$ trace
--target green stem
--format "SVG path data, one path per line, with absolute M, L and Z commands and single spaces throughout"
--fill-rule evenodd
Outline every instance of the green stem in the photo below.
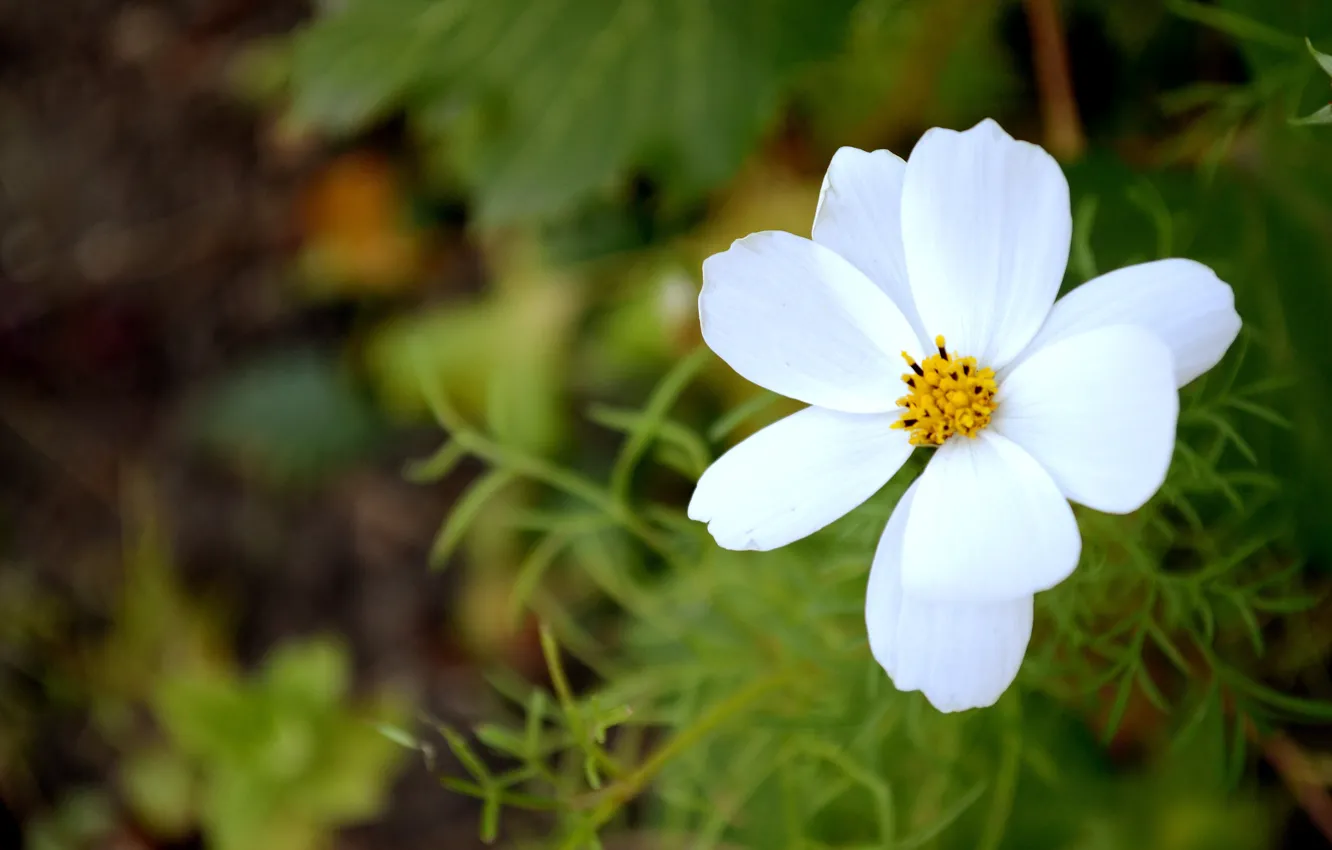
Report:
M 597 765 L 614 777 L 623 771 L 597 744 L 585 724 L 583 714 L 576 703 L 561 661 L 559 647 L 549 627 L 543 622 L 539 624 L 539 637 L 542 650 L 558 700 L 569 725 L 569 730 L 576 744 L 583 749 L 587 759 L 590 782 L 595 780 L 591 765 Z
M 422 391 L 432 412 L 443 428 L 449 432 L 457 445 L 484 461 L 522 476 L 541 482 L 581 500 L 602 511 L 619 525 L 636 536 L 648 547 L 668 561 L 673 560 L 674 554 L 666 540 L 660 532 L 643 521 L 594 482 L 577 474 L 561 468 L 541 458 L 498 444 L 471 427 L 428 380 L 422 380 Z
M 589 818 L 560 845 L 560 850 L 576 850 L 592 839 L 598 829 L 611 819 L 622 807 L 642 792 L 645 787 L 672 760 L 695 745 L 702 739 L 772 690 L 793 678 L 792 671 L 773 674 L 750 684 L 716 705 L 694 724 L 675 736 L 631 773 L 595 795 L 596 804 Z
M 1001 762 L 985 824 L 978 850 L 997 850 L 1002 841 L 1012 809 L 1017 786 L 1022 748 L 1021 721 L 1021 705 L 1016 691 L 1011 691 L 999 707 L 1004 715 L 1005 725 L 1003 734 Z
M 610 488 L 611 494 L 617 503 L 623 504 L 627 499 L 634 469 L 653 440 L 659 432 L 668 412 L 674 405 L 683 391 L 708 361 L 710 351 L 705 346 L 700 346 L 676 364 L 659 382 L 650 395 L 642 417 L 631 433 L 612 470 Z
M 439 778 L 442 786 L 456 792 L 484 800 L 493 798 L 506 805 L 529 810 L 542 811 L 557 811 L 561 802 L 552 798 L 546 798 L 525 794 L 485 788 L 475 783 L 456 777 L 444 776 Z

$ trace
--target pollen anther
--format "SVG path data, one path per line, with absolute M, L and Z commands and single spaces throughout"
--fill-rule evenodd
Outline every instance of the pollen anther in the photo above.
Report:
M 937 446 L 956 433 L 972 438 L 987 426 L 997 405 L 994 397 L 998 388 L 991 368 L 979 368 L 974 357 L 957 357 L 947 351 L 943 335 L 934 339 L 939 352 L 918 363 L 905 351 L 901 354 L 913 372 L 901 375 L 909 393 L 895 402 L 905 410 L 892 428 L 909 430 L 911 444 L 921 446 Z

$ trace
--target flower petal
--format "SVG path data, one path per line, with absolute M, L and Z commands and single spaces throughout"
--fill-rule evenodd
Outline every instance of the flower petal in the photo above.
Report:
M 896 409 L 895 400 L 902 393 L 900 350 L 917 348 L 916 336 L 905 318 L 888 297 L 848 261 L 827 247 L 789 233 L 761 232 L 737 241 L 727 251 L 711 256 L 703 265 L 704 284 L 699 303 L 703 336 L 708 345 L 744 378 L 778 393 L 819 406 L 856 413 L 882 412 Z
M 902 195 L 903 243 L 914 301 L 929 335 L 945 334 L 949 348 L 995 369 L 1003 366 L 1026 346 L 1047 316 L 1066 268 L 1071 238 L 1071 216 L 1067 183 L 1056 161 L 1037 146 L 1011 139 L 997 124 L 987 119 L 966 132 L 935 129 L 924 134 L 908 160 Z
M 1053 342 L 1024 360 L 1001 383 L 992 428 L 1024 449 L 1043 466 L 1067 498 L 1101 511 L 1124 514 L 1140 508 L 1163 483 L 1173 453 L 1179 404 L 1171 351 L 1149 330 L 1129 324 L 1102 328 Z
M 717 543 L 727 549 L 771 550 L 806 536 L 826 526 L 869 498 L 898 470 L 913 449 L 903 431 L 890 429 L 898 414 L 850 414 L 812 406 L 768 426 L 731 449 L 708 468 L 700 480 L 688 508 L 689 518 L 706 522 Z
M 900 216 L 902 185 L 907 163 L 886 149 L 869 152 L 844 146 L 833 156 L 822 185 L 812 231 L 813 240 L 833 250 L 851 262 L 893 300 L 927 348 L 931 347 L 925 334 L 911 294 L 902 245 Z
M 963 602 L 993 602 L 1016 599 L 1055 586 L 1074 570 L 1080 553 L 1080 539 L 1072 511 L 1052 479 L 1026 451 L 990 428 L 973 439 L 952 438 L 937 450 L 920 479 L 905 529 L 903 553 L 903 585 L 908 594 L 940 601 Z
M 866 598 L 866 622 L 872 654 L 900 691 L 920 690 L 939 711 L 950 712 L 992 705 L 1010 685 L 1018 671 L 1031 635 L 1034 599 L 1030 595 L 995 603 L 934 602 L 902 592 L 901 567 L 905 527 L 916 485 L 912 486 L 898 504 L 879 543 L 870 574 Z
M 1141 325 L 1154 333 L 1173 353 L 1176 386 L 1182 387 L 1217 363 L 1237 336 L 1242 323 L 1235 310 L 1233 291 L 1210 268 L 1194 261 L 1175 258 L 1135 265 L 1104 274 L 1072 290 L 1055 304 L 1047 320 L 1024 353 L 1009 368 L 1061 339 L 1101 327 L 1126 324 Z

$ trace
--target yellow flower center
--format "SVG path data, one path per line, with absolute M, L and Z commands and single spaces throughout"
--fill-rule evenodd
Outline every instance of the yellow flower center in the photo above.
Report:
M 911 444 L 919 446 L 938 446 L 955 433 L 972 438 L 988 425 L 997 405 L 994 399 L 997 386 L 992 368 L 978 368 L 975 358 L 950 355 L 946 350 L 944 336 L 938 336 L 935 341 L 939 351 L 918 364 L 905 350 L 902 354 L 912 371 L 901 376 L 909 388 L 908 394 L 895 402 L 905 411 L 891 428 L 909 430 Z

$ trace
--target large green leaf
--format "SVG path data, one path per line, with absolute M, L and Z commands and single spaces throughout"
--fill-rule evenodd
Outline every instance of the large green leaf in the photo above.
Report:
M 308 28 L 297 40 L 293 70 L 293 107 L 298 118 L 329 128 L 347 129 L 404 106 L 431 143 L 447 144 L 448 159 L 476 193 L 483 221 L 497 222 L 544 217 L 566 210 L 637 167 L 668 177 L 681 192 L 698 191 L 731 175 L 774 117 L 788 72 L 799 63 L 825 54 L 839 46 L 853 0 L 652 0 L 362 0 Z

